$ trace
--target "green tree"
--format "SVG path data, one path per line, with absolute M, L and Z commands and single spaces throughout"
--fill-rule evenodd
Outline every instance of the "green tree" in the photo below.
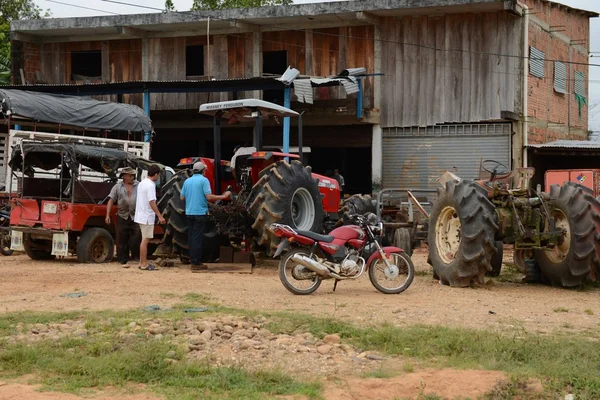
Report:
M 44 11 L 35 4 L 33 0 L 0 0 L 0 83 L 5 84 L 9 82 L 10 78 L 11 53 L 10 42 L 10 22 L 14 20 L 33 19 L 38 19 L 44 16 L 48 16 L 50 14 Z
M 166 0 L 165 3 L 164 8 L 164 12 L 173 12 L 177 11 L 172 0 Z
M 293 4 L 293 0 L 194 0 L 191 10 L 195 11 L 223 9 L 240 8 L 261 7 L 265 6 L 286 5 Z

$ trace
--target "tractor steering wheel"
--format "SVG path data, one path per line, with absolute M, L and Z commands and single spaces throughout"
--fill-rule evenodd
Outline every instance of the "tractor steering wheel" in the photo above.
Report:
M 492 179 L 498 176 L 508 175 L 511 171 L 505 165 L 497 161 L 493 160 L 485 160 L 480 164 L 484 170 L 492 175 Z

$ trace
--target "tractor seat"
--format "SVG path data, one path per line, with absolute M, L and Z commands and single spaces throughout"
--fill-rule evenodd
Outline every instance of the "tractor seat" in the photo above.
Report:
M 297 231 L 298 234 L 312 239 L 316 241 L 321 242 L 332 243 L 335 238 L 334 236 L 328 235 L 323 235 L 319 234 L 309 231 Z

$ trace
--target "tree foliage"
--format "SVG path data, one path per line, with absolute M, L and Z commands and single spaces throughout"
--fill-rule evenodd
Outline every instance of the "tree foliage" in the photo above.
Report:
M 175 12 L 177 11 L 172 0 L 166 0 L 165 3 L 164 8 L 164 12 Z
M 191 10 L 195 11 L 206 10 L 241 8 L 247 8 L 282 5 L 288 5 L 294 2 L 291 0 L 194 0 Z

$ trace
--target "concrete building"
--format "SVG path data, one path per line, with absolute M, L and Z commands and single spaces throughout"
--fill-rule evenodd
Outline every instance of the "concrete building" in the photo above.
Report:
M 527 146 L 559 139 L 587 139 L 589 19 L 599 15 L 544 0 L 365 0 L 204 12 L 191 12 L 18 21 L 11 24 L 12 33 L 14 84 L 26 82 L 31 90 L 89 93 L 146 107 L 155 123 L 153 158 L 172 165 L 180 157 L 212 153 L 210 122 L 197 116 L 198 106 L 203 102 L 255 97 L 283 103 L 285 93 L 275 84 L 272 90 L 257 91 L 250 78 L 280 75 L 291 65 L 307 76 L 334 76 L 347 68 L 364 67 L 367 71 L 359 94 L 349 94 L 341 87 L 314 87 L 314 104 L 302 103 L 292 88 L 291 108 L 305 112 L 304 144 L 311 147 L 310 162 L 318 173 L 339 167 L 351 192 L 366 192 L 383 187 L 435 187 L 435 179 L 448 168 L 464 177 L 477 178 L 481 159 L 494 159 L 513 167 L 531 164 Z M 232 124 L 223 130 L 224 156 L 236 145 L 251 141 L 250 127 Z M 281 145 L 281 126 L 267 126 L 265 144 Z M 194 92 L 193 87 L 205 89 L 212 85 L 218 92 Z

